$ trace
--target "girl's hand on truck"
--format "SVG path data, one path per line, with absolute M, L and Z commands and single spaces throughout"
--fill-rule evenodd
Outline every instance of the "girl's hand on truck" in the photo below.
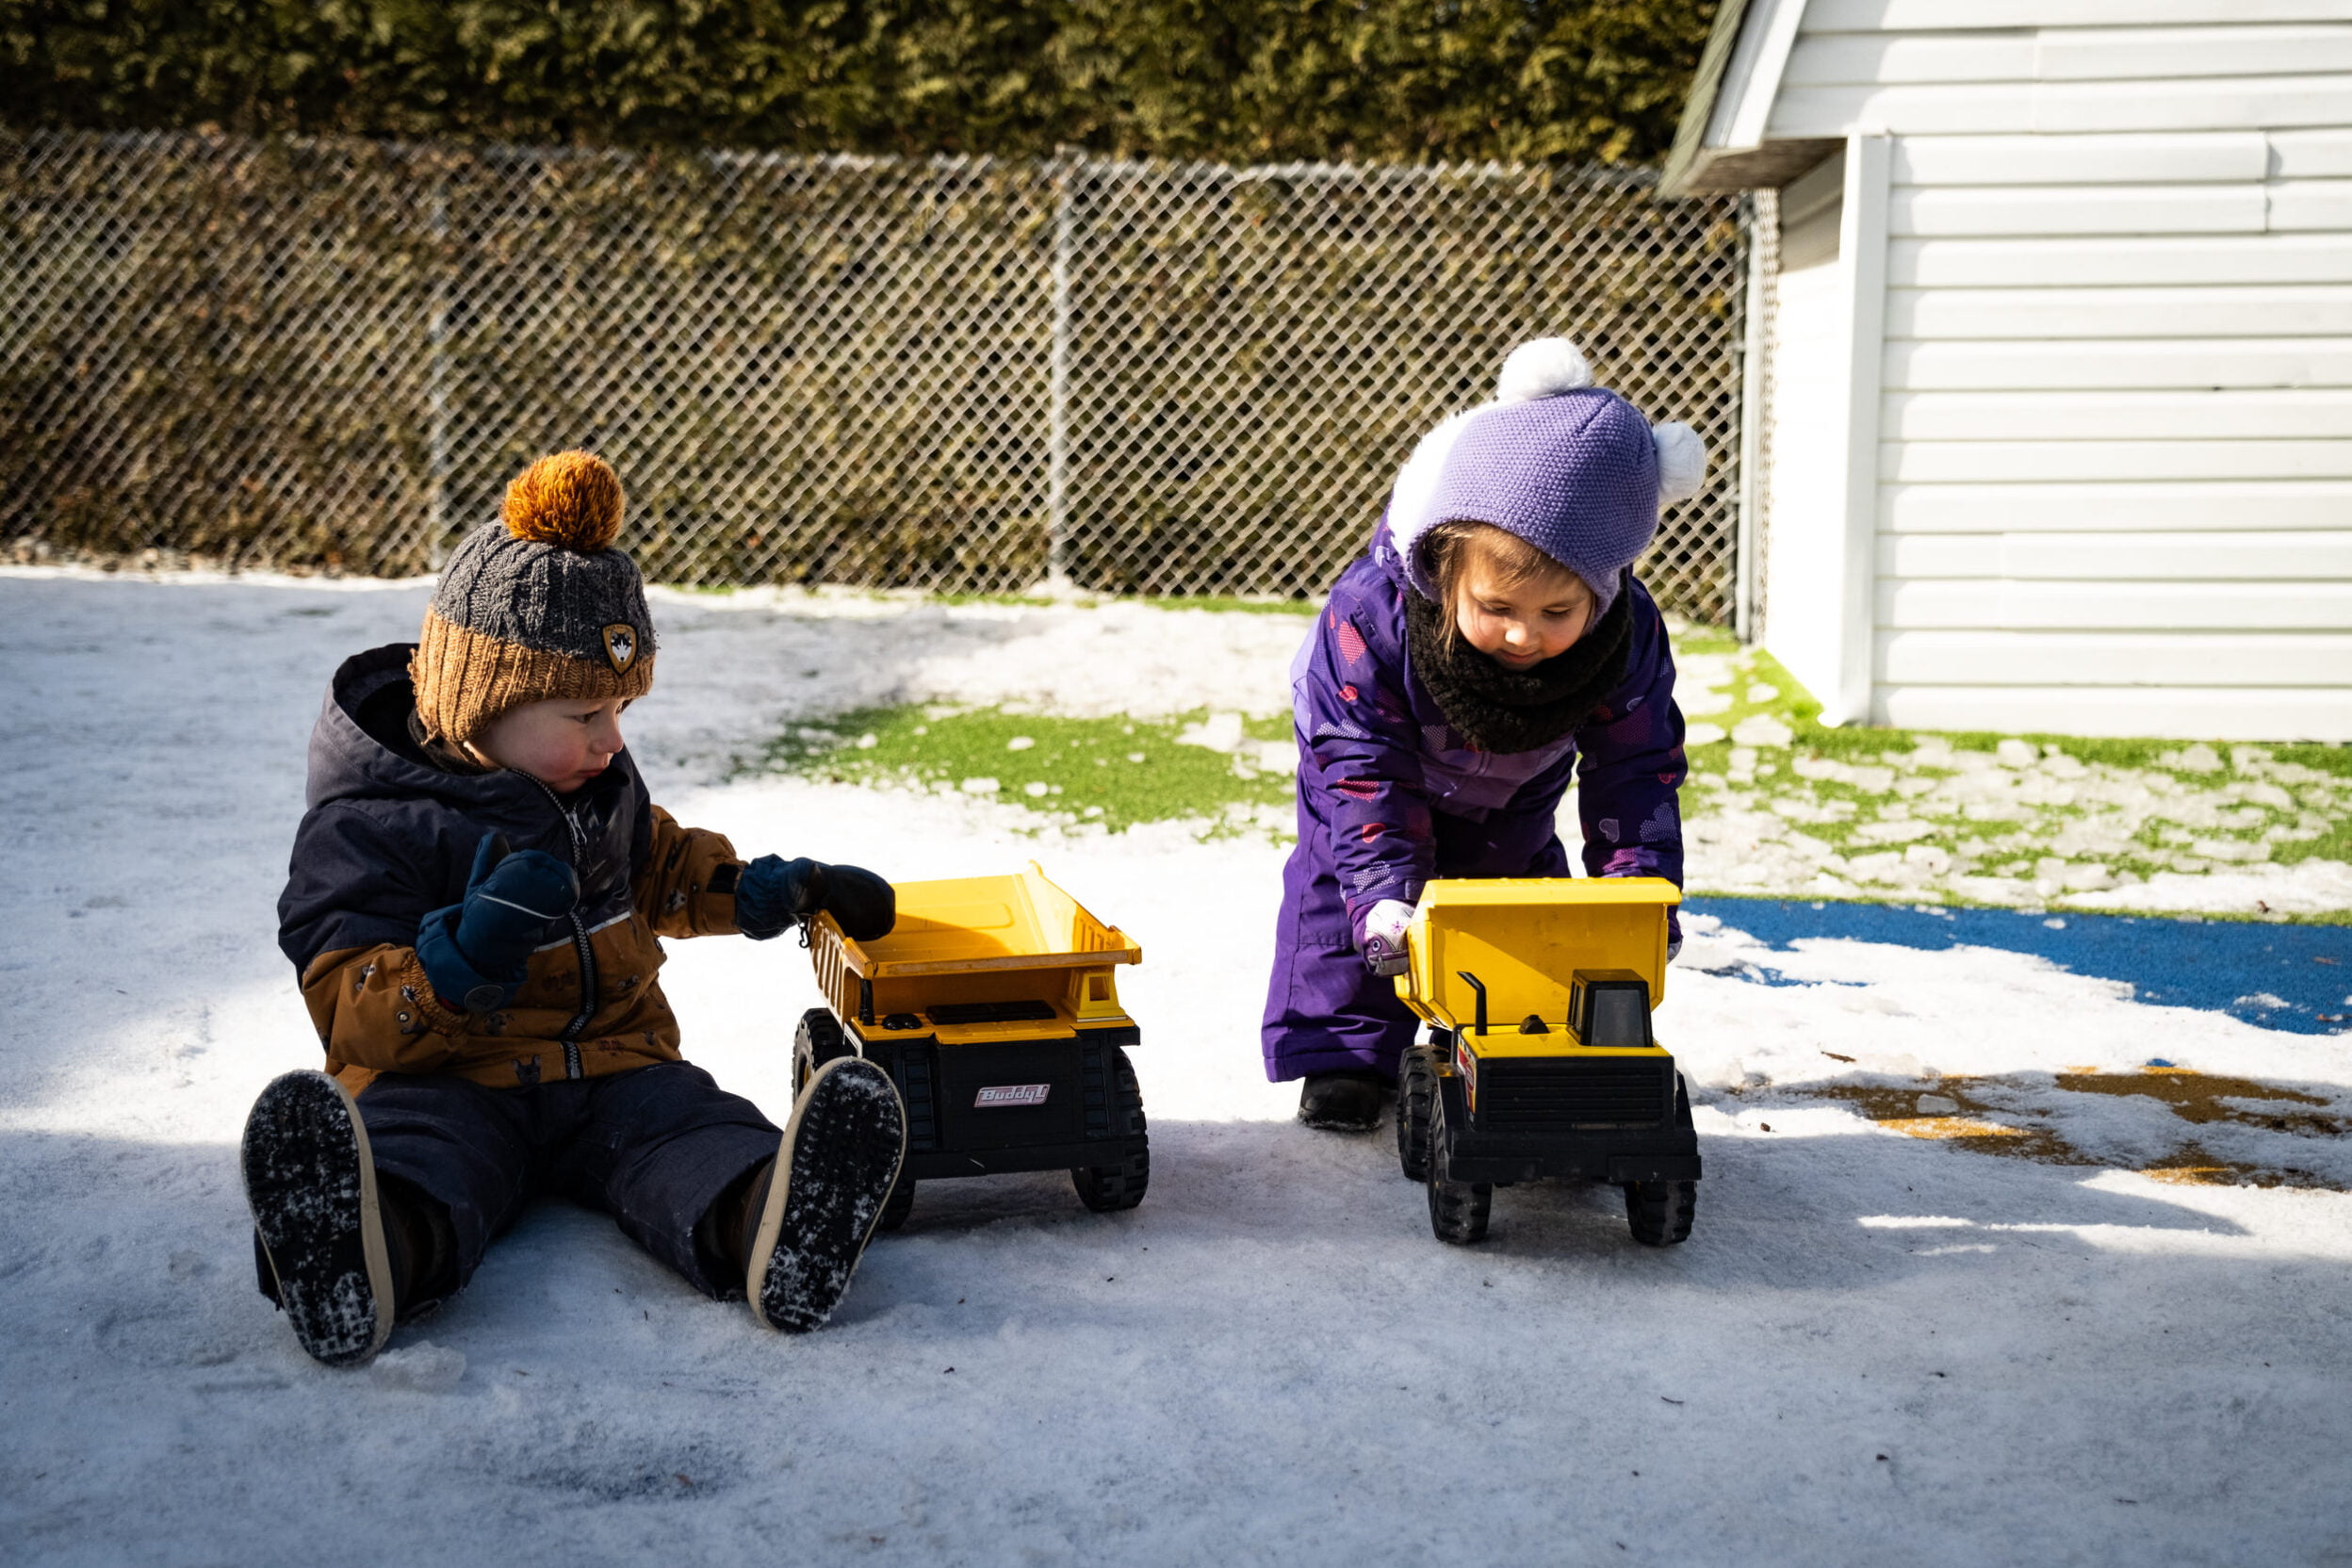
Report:
M 1413 907 L 1396 900 L 1381 900 L 1373 905 L 1364 919 L 1360 951 L 1371 973 L 1378 976 L 1392 976 L 1405 972 L 1409 962 L 1406 937 Z
M 895 895 L 890 884 L 872 872 L 852 865 L 831 865 L 800 857 L 790 860 L 770 854 L 753 861 L 741 873 L 736 890 L 736 924 L 743 934 L 755 939 L 766 940 L 822 912 L 831 913 L 846 937 L 854 940 L 873 940 L 888 934 L 895 923 Z

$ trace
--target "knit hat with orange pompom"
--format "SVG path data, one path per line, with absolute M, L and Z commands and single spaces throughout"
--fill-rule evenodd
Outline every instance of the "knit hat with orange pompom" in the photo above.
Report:
M 417 711 L 428 740 L 467 743 L 498 716 L 524 704 L 556 698 L 594 701 L 642 696 L 652 685 L 655 640 L 639 573 L 628 553 L 612 547 L 622 524 L 623 490 L 614 470 L 599 457 L 578 449 L 540 458 L 509 485 L 498 524 L 487 524 L 465 537 L 443 571 L 410 666 Z

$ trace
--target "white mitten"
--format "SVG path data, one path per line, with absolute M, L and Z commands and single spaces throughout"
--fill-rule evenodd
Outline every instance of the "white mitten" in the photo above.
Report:
M 1361 949 L 1365 963 L 1374 975 L 1392 976 L 1404 972 L 1408 965 L 1405 933 L 1413 912 L 1413 906 L 1396 900 L 1377 901 L 1365 917 Z

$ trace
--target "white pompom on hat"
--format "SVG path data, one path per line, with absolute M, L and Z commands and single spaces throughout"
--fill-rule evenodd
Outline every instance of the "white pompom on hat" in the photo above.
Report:
M 1396 481 L 1387 514 L 1391 537 L 1409 584 L 1429 598 L 1439 593 L 1419 549 L 1429 529 L 1450 519 L 1487 522 L 1531 543 L 1580 577 L 1596 596 L 1596 613 L 1606 612 L 1628 569 L 1655 535 L 1659 507 L 1693 498 L 1705 483 L 1706 444 L 1689 425 L 1674 421 L 1655 427 L 1619 394 L 1592 385 L 1591 367 L 1576 344 L 1553 336 L 1522 344 L 1509 355 L 1498 377 L 1495 401 L 1447 418 L 1422 439 Z
M 1705 480 L 1708 455 L 1705 442 L 1691 427 L 1676 420 L 1657 425 L 1652 432 L 1659 465 L 1659 499 L 1662 506 L 1690 499 L 1699 494 Z
M 1592 385 L 1590 366 L 1580 350 L 1564 336 L 1531 340 L 1515 348 L 1507 358 L 1497 380 L 1496 401 L 1500 403 L 1521 402 Z

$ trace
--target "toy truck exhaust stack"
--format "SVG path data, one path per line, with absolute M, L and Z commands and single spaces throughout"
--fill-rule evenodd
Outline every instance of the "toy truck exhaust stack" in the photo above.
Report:
M 1432 1230 L 1446 1242 L 1475 1243 L 1486 1233 L 1493 1187 L 1545 1177 L 1595 1179 L 1622 1187 L 1634 1239 L 1654 1247 L 1681 1242 L 1690 1232 L 1700 1162 L 1685 1088 L 1671 1055 L 1651 1037 L 1651 1013 L 1664 992 L 1668 910 L 1681 896 L 1673 883 L 1658 878 L 1560 879 L 1437 880 L 1428 884 L 1407 932 L 1408 969 L 1396 979 L 1399 995 L 1431 1028 L 1431 1040 L 1407 1050 L 1400 1069 L 1396 1125 L 1399 1159 L 1407 1178 L 1426 1183 Z
M 1141 948 L 1093 916 L 1032 864 L 1013 875 L 895 884 L 898 921 L 889 936 L 867 943 L 848 939 L 828 915 L 810 923 L 810 953 L 820 988 L 830 1005 L 804 1015 L 795 1041 L 795 1091 L 824 1061 L 859 1054 L 890 1073 L 906 1103 L 908 1147 L 899 1184 L 886 1203 L 879 1227 L 894 1231 L 907 1216 L 917 1181 L 1068 1168 L 1082 1201 L 1098 1213 L 1132 1208 L 1142 1200 L 1150 1173 L 1145 1117 L 1127 1049 L 1139 1043 L 1139 1028 L 1120 1008 L 1113 966 L 1141 961 Z

